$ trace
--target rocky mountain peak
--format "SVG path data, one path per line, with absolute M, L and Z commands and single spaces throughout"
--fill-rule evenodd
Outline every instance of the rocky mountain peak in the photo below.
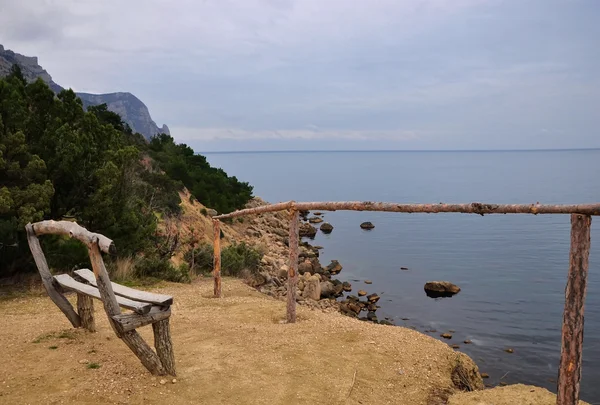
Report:
M 126 123 L 131 127 L 134 132 L 138 132 L 148 139 L 157 134 L 163 133 L 170 134 L 169 129 L 166 124 L 159 128 L 152 119 L 146 105 L 138 98 L 134 95 L 128 92 L 119 92 L 103 94 L 78 93 L 77 94 L 81 99 L 85 108 L 93 105 L 97 105 L 106 103 L 109 110 L 119 114 Z M 7 49 L 0 45 L 0 77 L 8 75 L 12 66 L 17 63 L 20 66 L 26 81 L 31 82 L 41 78 L 56 93 L 62 91 L 63 87 L 54 82 L 51 76 L 44 68 L 39 65 L 37 56 L 27 56 L 19 54 Z

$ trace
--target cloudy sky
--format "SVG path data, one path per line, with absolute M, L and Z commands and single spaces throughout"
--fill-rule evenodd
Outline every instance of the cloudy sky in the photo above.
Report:
M 600 0 L 146 0 L 0 0 L 0 44 L 21 54 L 36 55 L 58 84 L 80 91 L 99 92 L 130 91 L 144 101 L 158 125 L 168 124 L 174 137 L 200 151 L 231 150 L 346 149 L 494 149 L 600 147 Z

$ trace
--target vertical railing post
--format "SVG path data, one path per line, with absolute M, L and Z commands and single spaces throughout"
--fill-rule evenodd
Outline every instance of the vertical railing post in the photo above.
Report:
M 290 217 L 289 234 L 289 264 L 288 277 L 287 300 L 287 319 L 288 323 L 296 323 L 296 287 L 298 279 L 298 258 L 299 236 L 299 214 L 297 210 L 292 209 Z
M 581 373 L 584 326 L 584 304 L 586 292 L 590 244 L 590 235 L 591 217 L 587 215 L 571 214 L 571 238 L 569 270 L 565 292 L 565 303 L 563 319 L 561 355 L 558 378 L 557 397 L 557 405 L 576 405 L 579 400 Z
M 214 289 L 214 297 L 220 298 L 222 290 L 221 287 L 221 259 L 220 236 L 220 221 L 217 219 L 213 219 L 214 242 L 213 243 L 214 248 L 213 257 L 213 267 Z

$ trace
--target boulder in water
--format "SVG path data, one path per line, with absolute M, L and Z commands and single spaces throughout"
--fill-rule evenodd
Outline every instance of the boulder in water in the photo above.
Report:
M 375 227 L 372 223 L 367 221 L 360 224 L 360 227 L 365 230 L 370 230 L 374 228 Z
M 446 297 L 450 297 L 460 292 L 460 288 L 456 285 L 452 283 L 445 281 L 429 281 L 424 285 L 424 289 L 427 295 L 432 298 Z
M 334 228 L 333 227 L 330 223 L 324 222 L 320 227 L 320 229 L 323 233 L 328 234 L 332 232 Z

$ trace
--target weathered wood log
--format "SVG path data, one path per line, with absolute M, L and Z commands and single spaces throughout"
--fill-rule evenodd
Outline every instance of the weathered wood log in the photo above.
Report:
M 90 332 L 96 332 L 96 327 L 94 317 L 94 310 L 93 299 L 86 295 L 78 293 L 77 296 L 77 303 L 78 313 L 80 317 L 81 321 L 82 327 L 86 329 Z
M 297 210 L 292 210 L 290 215 L 289 236 L 289 262 L 288 277 L 287 300 L 287 319 L 288 323 L 296 323 L 296 288 L 298 280 L 298 263 L 299 231 L 299 215 Z
M 169 318 L 171 314 L 171 310 L 155 306 L 146 314 L 142 315 L 135 313 L 123 313 L 112 317 L 113 320 L 119 324 L 122 331 L 128 331 Z
M 71 323 L 73 327 L 77 328 L 81 326 L 81 320 L 79 316 L 75 311 L 70 303 L 61 292 L 56 289 L 54 283 L 54 279 L 49 269 L 48 265 L 32 224 L 26 224 L 26 230 L 28 243 L 33 256 L 44 286 L 50 298 L 65 315 Z
M 174 376 L 176 377 L 175 360 L 170 333 L 169 319 L 167 318 L 152 324 L 154 335 L 154 342 L 157 354 L 167 374 Z
M 166 307 L 172 305 L 173 301 L 173 297 L 167 295 L 152 293 L 131 288 L 112 282 L 111 283 L 114 293 L 118 296 L 124 297 L 136 301 L 150 303 Z M 75 271 L 76 276 L 86 281 L 93 286 L 97 286 L 96 278 L 93 272 L 88 269 L 81 269 Z
M 96 241 L 101 251 L 107 253 L 115 254 L 116 250 L 112 240 L 100 234 L 91 232 L 74 222 L 66 221 L 58 221 L 48 220 L 32 224 L 34 230 L 36 235 L 50 234 L 65 235 L 77 239 L 86 245 L 89 249 Z
M 90 297 L 102 300 L 103 298 L 98 288 L 77 281 L 68 275 L 66 274 L 61 274 L 53 277 L 57 283 L 63 288 L 77 292 L 79 294 L 83 294 Z M 121 296 L 116 296 L 118 306 L 133 310 L 140 314 L 147 314 L 151 309 L 153 304 L 142 302 L 137 302 Z
M 571 240 L 569 270 L 565 292 L 565 304 L 563 318 L 561 356 L 558 376 L 557 399 L 557 405 L 576 405 L 579 400 L 584 330 L 584 307 L 587 285 L 587 279 L 589 260 L 591 216 L 571 214 Z
M 162 365 L 161 361 L 156 353 L 152 349 L 135 330 L 124 332 L 122 332 L 120 337 L 125 343 L 134 353 L 140 360 L 143 365 L 154 375 L 166 375 L 165 369 Z
M 121 313 L 119 305 L 115 295 L 112 289 L 112 283 L 111 283 L 102 258 L 98 243 L 93 243 L 88 248 L 90 260 L 96 278 L 97 288 L 100 294 L 105 311 L 109 319 L 109 323 L 119 338 L 122 337 L 121 331 L 112 319 L 112 317 Z
M 213 246 L 214 250 L 213 255 L 213 267 L 214 289 L 214 297 L 220 298 L 222 294 L 221 279 L 221 259 L 220 236 L 220 221 L 213 218 L 213 223 L 214 239 Z
M 527 204 L 493 204 L 476 202 L 465 204 L 407 204 L 395 203 L 350 201 L 352 202 L 298 202 L 290 201 L 288 202 L 268 205 L 236 211 L 231 213 L 213 217 L 217 219 L 223 219 L 268 212 L 280 211 L 288 209 L 305 210 L 335 211 L 340 210 L 421 213 L 447 213 L 452 212 L 484 215 L 485 214 L 567 214 L 576 213 L 588 215 L 600 215 L 600 204 L 559 205 Z

